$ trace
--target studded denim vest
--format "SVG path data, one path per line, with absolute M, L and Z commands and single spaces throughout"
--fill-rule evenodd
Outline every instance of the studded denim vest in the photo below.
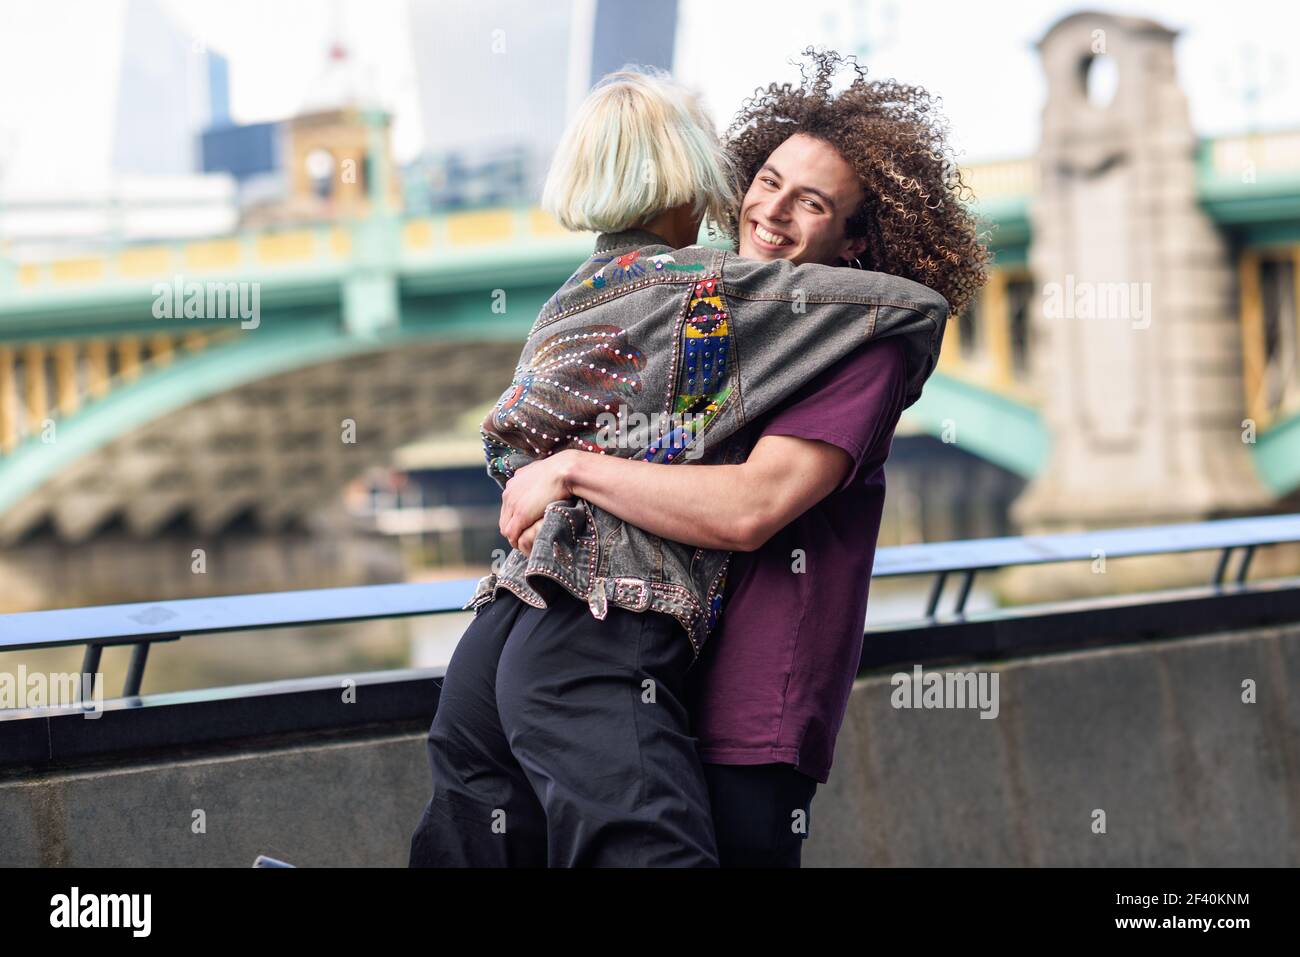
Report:
M 738 463 L 749 454 L 750 423 L 868 339 L 891 335 L 904 338 L 907 375 L 905 406 L 913 403 L 936 365 L 948 310 L 946 299 L 928 287 L 898 277 L 857 269 L 743 259 L 729 251 L 699 246 L 674 249 L 650 232 L 630 230 L 598 236 L 594 253 L 545 304 L 530 332 L 512 381 L 481 426 L 489 475 L 502 487 L 519 467 L 569 447 L 680 466 Z M 540 578 L 554 581 L 588 604 L 595 618 L 604 619 L 609 605 L 671 615 L 682 625 L 697 656 L 718 618 L 730 553 L 685 545 L 650 534 L 579 498 L 548 505 L 530 555 L 515 549 L 478 583 L 475 595 L 464 607 L 477 609 L 504 587 L 532 606 L 545 607 Z

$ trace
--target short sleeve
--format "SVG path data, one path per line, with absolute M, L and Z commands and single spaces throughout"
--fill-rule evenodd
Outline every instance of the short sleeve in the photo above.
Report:
M 854 463 L 835 491 L 847 488 L 856 481 L 864 462 L 878 458 L 882 446 L 887 448 L 901 415 L 906 385 L 906 366 L 903 347 L 895 336 L 869 342 L 840 360 L 795 392 L 786 402 L 769 413 L 757 435 L 784 435 L 826 442 L 843 449 Z

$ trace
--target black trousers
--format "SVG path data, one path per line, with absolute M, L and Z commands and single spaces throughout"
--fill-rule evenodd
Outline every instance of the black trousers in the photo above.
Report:
M 773 763 L 757 765 L 705 765 L 720 862 L 724 868 L 800 868 L 803 843 L 810 832 L 810 807 L 818 782 L 789 764 Z
M 437 711 L 426 740 L 434 792 L 411 839 L 409 866 L 718 866 L 707 787 L 684 701 L 685 675 L 693 657 L 688 641 L 672 618 L 656 612 L 635 613 L 610 605 L 606 619 L 595 620 L 584 603 L 556 587 L 545 609 L 535 609 L 504 590 L 478 611 L 450 660 Z

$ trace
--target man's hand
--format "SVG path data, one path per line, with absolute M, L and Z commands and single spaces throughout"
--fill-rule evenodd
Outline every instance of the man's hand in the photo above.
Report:
M 572 496 L 567 477 L 567 468 L 571 456 L 583 454 L 575 450 L 565 450 L 531 463 L 517 470 L 504 486 L 499 521 L 499 531 L 513 547 L 528 552 L 546 507 L 553 502 L 566 500 Z M 526 532 L 532 532 L 527 541 L 528 548 L 524 548 L 519 541 Z
M 543 521 L 544 520 L 540 519 L 523 532 L 520 536 L 517 545 L 513 546 L 526 554 L 531 554 L 532 548 Z

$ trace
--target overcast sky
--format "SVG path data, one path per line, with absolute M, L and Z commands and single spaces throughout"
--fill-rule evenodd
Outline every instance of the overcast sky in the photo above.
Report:
M 1033 46 L 1052 23 L 1081 6 L 1052 0 L 898 0 L 866 3 L 866 32 L 876 38 L 866 61 L 873 74 L 918 83 L 942 97 L 956 144 L 967 161 L 1029 154 L 1035 146 L 1044 87 Z M 404 0 L 158 0 L 183 27 L 229 58 L 232 110 L 237 121 L 279 119 L 296 112 L 312 90 L 337 15 L 352 52 L 365 65 L 373 85 L 396 116 L 394 135 L 399 158 L 410 158 L 421 142 Z M 0 0 L 0 165 L 10 181 L 46 184 L 100 165 L 113 120 L 103 90 L 110 82 L 116 47 L 105 39 L 113 35 L 125 0 Z M 1190 98 L 1194 126 L 1202 133 L 1234 132 L 1248 125 L 1243 90 L 1250 82 L 1244 65 L 1251 62 L 1263 95 L 1253 120 L 1261 128 L 1300 128 L 1300 54 L 1293 52 L 1300 29 L 1300 4 L 1237 0 L 1230 3 L 1145 0 L 1119 3 L 1100 0 L 1087 8 L 1149 16 L 1182 31 L 1178 46 L 1180 78 Z M 676 73 L 701 89 L 721 126 L 756 86 L 797 75 L 787 61 L 808 43 L 844 48 L 854 29 L 853 4 L 837 0 L 680 0 Z M 653 1 L 640 8 L 653 16 Z

